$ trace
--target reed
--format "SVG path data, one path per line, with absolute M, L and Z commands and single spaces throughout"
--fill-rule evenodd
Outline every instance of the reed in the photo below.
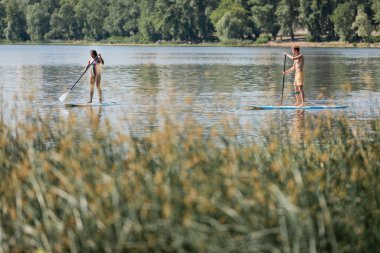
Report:
M 142 136 L 117 132 L 107 122 L 100 127 L 92 114 L 79 122 L 74 116 L 66 119 L 50 115 L 43 116 L 32 112 L 19 119 L 15 130 L 0 118 L 0 252 L 256 252 L 372 252 L 380 244 L 380 182 L 379 178 L 380 160 L 380 119 L 375 119 L 363 127 L 357 127 L 356 120 L 326 115 L 307 120 L 302 137 L 295 142 L 291 135 L 265 134 L 260 143 L 239 141 L 236 123 L 228 120 L 206 131 L 198 122 L 188 118 L 179 123 L 168 119 L 163 125 Z

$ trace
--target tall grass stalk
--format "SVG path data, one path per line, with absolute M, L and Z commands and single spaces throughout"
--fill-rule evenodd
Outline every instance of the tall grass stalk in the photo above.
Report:
M 375 252 L 380 242 L 380 182 L 379 178 L 380 160 L 380 119 L 373 120 L 366 130 L 358 129 L 348 118 L 325 115 L 316 118 L 307 118 L 302 138 L 295 142 L 288 136 L 277 134 L 264 136 L 260 143 L 243 143 L 238 140 L 237 123 L 230 122 L 221 129 L 219 124 L 207 132 L 200 124 L 190 118 L 179 123 L 167 120 L 163 127 L 152 129 L 151 133 L 138 137 L 131 134 L 116 133 L 108 123 L 100 128 L 92 114 L 80 122 L 74 117 L 66 119 L 54 116 L 29 113 L 12 129 L 4 120 L 0 121 L 0 252 L 223 252 Z

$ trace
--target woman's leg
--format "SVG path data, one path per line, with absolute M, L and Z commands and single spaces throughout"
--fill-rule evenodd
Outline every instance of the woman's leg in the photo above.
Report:
M 102 92 L 100 82 L 101 84 L 101 76 L 99 73 L 96 78 L 96 84 L 98 92 L 99 103 L 100 102 L 101 104 L 103 100 L 102 99 Z
M 90 79 L 90 101 L 89 99 L 88 103 L 92 103 L 93 96 L 94 92 L 95 79 L 91 74 Z

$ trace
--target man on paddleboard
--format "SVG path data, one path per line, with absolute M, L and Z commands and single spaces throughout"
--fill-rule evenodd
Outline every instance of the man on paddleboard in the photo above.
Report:
M 293 71 L 295 71 L 295 77 L 294 82 L 295 90 L 296 102 L 295 106 L 304 106 L 305 104 L 305 97 L 303 89 L 304 83 L 304 73 L 303 69 L 304 65 L 304 57 L 300 52 L 300 47 L 298 46 L 292 46 L 291 48 L 293 55 L 293 56 L 290 55 L 286 53 L 283 53 L 294 62 L 292 67 L 284 72 L 284 74 L 288 74 L 292 72 Z
M 91 50 L 90 53 L 91 58 L 88 61 L 87 67 L 90 68 L 90 99 L 88 103 L 92 103 L 93 96 L 94 92 L 94 87 L 96 83 L 96 85 L 98 92 L 99 102 L 102 103 L 102 93 L 100 85 L 101 81 L 101 65 L 104 65 L 104 61 L 100 53 L 98 54 L 95 50 Z

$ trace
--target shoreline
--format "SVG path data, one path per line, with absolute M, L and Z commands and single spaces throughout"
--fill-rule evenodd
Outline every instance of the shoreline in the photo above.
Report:
M 362 42 L 358 43 L 351 43 L 339 41 L 319 42 L 309 42 L 301 40 L 289 41 L 291 40 L 281 41 L 271 41 L 264 43 L 251 42 L 243 41 L 233 41 L 225 43 L 223 42 L 215 42 L 193 43 L 189 42 L 177 43 L 170 42 L 152 43 L 128 43 L 108 41 L 87 41 L 83 40 L 79 41 L 49 40 L 37 42 L 33 41 L 20 42 L 20 41 L 15 42 L 7 41 L 0 41 L 0 45 L 74 45 L 95 45 L 118 46 L 137 46 L 178 47 L 182 47 L 186 46 L 191 47 L 285 47 L 283 48 L 290 47 L 293 45 L 297 45 L 303 48 L 380 48 L 380 43 L 366 43 Z
M 295 44 L 301 47 L 302 48 L 312 47 L 331 48 L 380 48 L 380 43 L 366 43 L 362 42 L 358 43 L 351 43 L 338 41 L 324 42 L 316 42 L 296 41 L 276 42 L 270 41 L 272 42 L 265 43 L 270 47 L 290 47 Z

